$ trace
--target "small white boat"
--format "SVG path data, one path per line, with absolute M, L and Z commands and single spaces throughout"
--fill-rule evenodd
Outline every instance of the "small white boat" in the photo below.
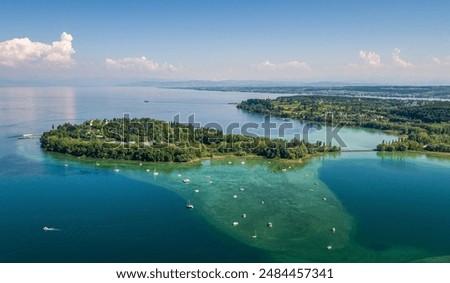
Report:
M 187 184 L 188 183 L 191 181 L 188 179 L 183 179 L 183 181 L 182 182 Z
M 117 173 L 121 171 L 117 168 L 115 168 L 114 171 L 115 172 Z
M 330 246 L 329 244 L 327 247 L 328 250 L 331 250 L 332 248 L 331 244 Z
M 240 188 L 240 191 L 244 191 L 245 189 L 244 188 Z
M 230 162 L 229 160 L 228 164 L 232 164 L 231 160 Z
M 192 209 L 195 207 L 191 204 L 189 202 L 186 206 L 187 209 Z
M 160 174 L 156 171 L 156 167 L 153 172 L 154 177 L 155 176 L 158 176 Z
M 271 222 L 270 221 L 267 225 L 268 228 L 272 228 L 273 226 Z
M 256 231 L 255 230 L 255 234 L 251 236 L 253 238 L 251 239 L 256 239 L 257 237 Z
M 233 195 L 233 197 L 235 200 L 238 196 L 237 195 Z
M 239 222 L 235 221 L 231 224 L 234 226 L 240 225 L 239 224 Z
M 334 226 L 331 230 L 334 235 L 336 232 L 336 228 Z
M 264 205 L 266 203 L 264 201 L 260 201 L 262 202 L 260 203 Z
M 64 167 L 68 167 L 69 166 L 66 162 L 66 164 L 64 164 Z
M 60 231 L 60 229 L 54 228 L 50 228 L 46 226 L 44 226 L 43 229 L 45 231 Z
M 245 214 L 246 213 L 242 214 L 242 218 L 246 218 L 248 216 Z
M 100 163 L 96 162 L 96 166 L 100 166 Z
M 194 190 L 195 193 L 199 193 L 199 190 L 197 189 Z
M 283 167 L 282 172 L 286 172 L 288 170 L 284 168 Z
M 19 135 L 18 139 L 38 139 L 42 136 L 38 134 L 24 134 L 20 136 Z
M 240 163 L 244 165 L 246 163 L 243 161 Z
M 33 138 L 33 134 L 24 134 L 20 137 L 18 138 L 22 139 L 29 139 Z
M 150 172 L 150 169 L 146 169 L 146 172 Z
M 326 201 L 327 201 L 327 198 L 324 197 L 323 200 Z

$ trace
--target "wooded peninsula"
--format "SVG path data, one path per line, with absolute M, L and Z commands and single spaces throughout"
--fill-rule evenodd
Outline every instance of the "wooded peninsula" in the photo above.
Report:
M 387 99 L 379 98 L 366 98 L 335 96 L 310 96 L 300 95 L 279 97 L 275 99 L 249 99 L 238 104 L 238 108 L 248 112 L 264 114 L 269 114 L 275 117 L 288 118 L 311 122 L 341 124 L 348 126 L 378 129 L 399 136 L 398 140 L 390 141 L 380 141 L 376 149 L 380 151 L 417 151 L 450 152 L 450 101 L 432 100 Z
M 54 129 L 43 133 L 40 139 L 42 149 L 46 151 L 98 159 L 110 159 L 131 160 L 155 162 L 186 162 L 198 159 L 229 155 L 244 156 L 248 155 L 259 156 L 271 159 L 283 159 L 298 160 L 317 153 L 339 151 L 341 149 L 335 146 L 327 146 L 319 141 L 313 144 L 297 139 L 289 141 L 282 139 L 270 139 L 266 137 L 262 137 L 233 134 L 228 134 L 214 128 L 196 127 L 192 125 L 172 122 L 168 122 L 147 118 L 136 118 L 132 119 L 124 117 L 110 120 L 92 120 L 79 124 L 66 123 L 58 126 Z

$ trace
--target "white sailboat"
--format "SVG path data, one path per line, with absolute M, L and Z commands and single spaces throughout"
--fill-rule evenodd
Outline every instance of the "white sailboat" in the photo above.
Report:
M 194 207 L 195 206 L 191 204 L 190 201 L 186 204 L 186 208 L 189 209 L 193 209 Z

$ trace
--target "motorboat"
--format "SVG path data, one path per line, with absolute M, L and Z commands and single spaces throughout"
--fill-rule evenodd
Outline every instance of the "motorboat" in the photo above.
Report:
M 43 229 L 45 231 L 60 231 L 60 229 L 47 227 L 48 226 L 44 226 Z

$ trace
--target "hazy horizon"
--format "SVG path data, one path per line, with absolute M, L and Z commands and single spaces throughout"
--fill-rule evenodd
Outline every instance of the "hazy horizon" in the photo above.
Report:
M 270 87 L 274 88 L 293 87 L 301 87 L 318 88 L 329 87 L 333 88 L 352 87 L 392 87 L 443 87 L 450 86 L 450 83 L 427 82 L 423 83 L 419 82 L 403 83 L 385 83 L 349 81 L 308 81 L 304 82 L 300 81 L 264 80 L 175 80 L 163 80 L 153 79 L 141 80 L 137 79 L 103 78 L 76 78 L 58 79 L 54 80 L 50 79 L 36 79 L 32 78 L 14 79 L 4 79 L 0 78 L 0 87 L 154 87 L 158 88 L 162 87 L 172 88 L 170 87 L 181 88 L 215 87 L 234 88 L 242 87 L 247 88 Z

